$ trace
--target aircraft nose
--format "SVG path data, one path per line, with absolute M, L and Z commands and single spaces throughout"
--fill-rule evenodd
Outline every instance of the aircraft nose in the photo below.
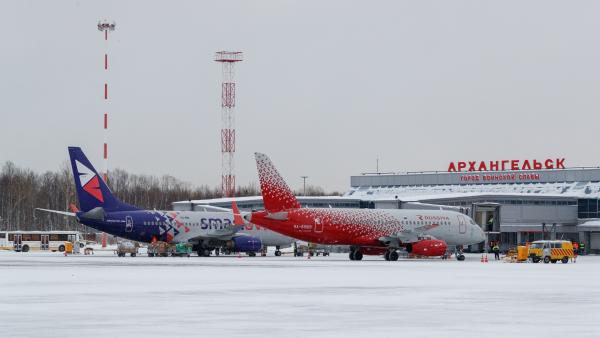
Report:
M 478 226 L 476 226 L 477 228 L 477 230 L 479 242 L 482 242 L 486 240 L 486 235 L 484 231 Z

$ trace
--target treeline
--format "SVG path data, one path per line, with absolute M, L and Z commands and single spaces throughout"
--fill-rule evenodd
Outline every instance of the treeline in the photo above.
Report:
M 13 162 L 5 162 L 0 173 L 0 230 L 59 230 L 64 229 L 86 231 L 85 227 L 81 226 L 71 217 L 48 213 L 34 210 L 39 208 L 68 211 L 70 203 L 77 205 L 76 193 L 70 166 L 68 162 L 64 163 L 59 170 L 53 172 L 37 173 L 29 169 L 17 167 Z M 171 210 L 171 202 L 192 199 L 205 199 L 218 198 L 222 196 L 219 188 L 205 185 L 195 186 L 168 175 L 160 177 L 148 175 L 138 175 L 129 173 L 122 169 L 116 169 L 109 172 L 108 182 L 113 193 L 124 202 L 148 209 Z M 250 183 L 246 186 L 237 187 L 236 196 L 253 196 L 260 195 L 259 185 Z M 312 196 L 319 195 L 327 195 L 321 187 L 307 186 L 306 195 Z M 296 193 L 302 194 L 303 190 Z

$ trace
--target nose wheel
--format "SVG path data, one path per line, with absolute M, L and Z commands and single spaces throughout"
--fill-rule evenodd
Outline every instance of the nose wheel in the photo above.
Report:
M 465 257 L 463 253 L 463 247 L 461 246 L 457 246 L 456 248 L 455 255 L 457 260 L 460 261 L 464 261 L 465 259 Z
M 397 251 L 395 250 L 389 250 L 385 252 L 384 257 L 386 261 L 397 261 L 399 257 L 399 255 Z

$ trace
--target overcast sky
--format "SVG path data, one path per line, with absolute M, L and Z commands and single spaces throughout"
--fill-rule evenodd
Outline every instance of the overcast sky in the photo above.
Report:
M 375 170 L 377 157 L 382 171 L 446 170 L 450 161 L 566 157 L 566 166 L 600 166 L 597 149 L 599 125 L 600 2 L 592 1 L 210 1 L 5 1 L 0 2 L 0 162 L 8 161 L 40 171 L 57 169 L 67 158 L 67 145 L 81 146 L 99 171 L 102 167 L 102 123 L 105 43 L 95 24 L 101 17 L 116 21 L 117 28 L 110 38 L 110 167 L 120 167 L 137 174 L 169 174 L 194 184 L 220 185 L 220 137 L 220 65 L 213 61 L 215 50 L 242 50 L 245 60 L 237 65 L 237 138 L 236 171 L 240 185 L 257 181 L 253 152 L 267 153 L 293 188 L 301 187 L 301 175 L 309 175 L 308 182 L 332 190 L 347 190 L 350 175 Z

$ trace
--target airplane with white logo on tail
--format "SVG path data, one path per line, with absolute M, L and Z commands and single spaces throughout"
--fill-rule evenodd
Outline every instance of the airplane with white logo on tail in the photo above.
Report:
M 442 210 L 345 209 L 303 208 L 268 157 L 257 152 L 255 155 L 265 209 L 244 216 L 247 221 L 297 239 L 313 243 L 335 245 L 351 245 L 350 260 L 361 260 L 364 254 L 378 255 L 383 254 L 386 260 L 398 260 L 398 249 L 404 248 L 410 253 L 423 256 L 444 256 L 449 246 L 459 246 L 479 243 L 485 241 L 485 232 L 468 216 L 454 211 Z M 458 255 L 459 259 L 464 259 L 463 255 Z
M 233 211 L 227 209 L 208 206 L 204 207 L 214 211 L 170 211 L 144 210 L 122 202 L 115 197 L 79 147 L 68 147 L 80 210 L 71 212 L 43 209 L 39 210 L 76 217 L 79 222 L 101 231 L 120 237 L 141 242 L 163 241 L 169 243 L 191 243 L 200 256 L 208 256 L 213 249 L 222 248 L 231 251 L 247 252 L 252 255 L 267 245 L 282 246 L 286 243 L 291 244 L 293 239 L 255 227 L 245 223 L 235 203 L 233 203 Z

